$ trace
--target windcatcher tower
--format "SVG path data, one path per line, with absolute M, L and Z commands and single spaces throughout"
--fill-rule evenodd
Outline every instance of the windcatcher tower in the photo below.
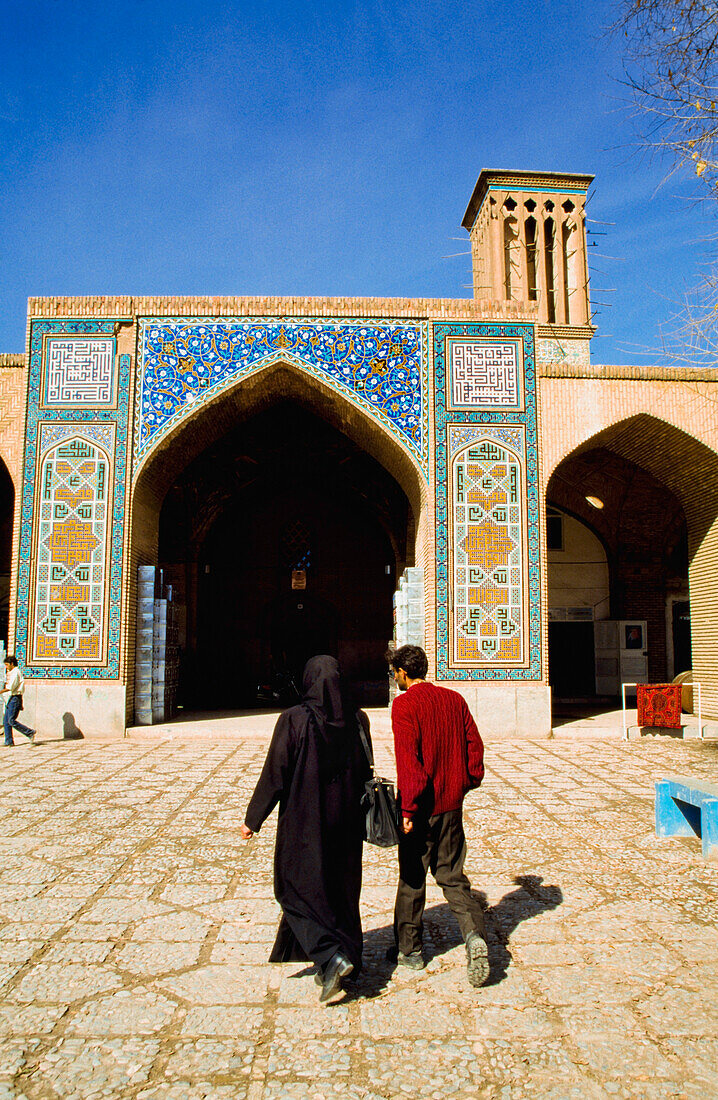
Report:
M 535 303 L 540 325 L 570 327 L 572 336 L 590 337 L 593 333 L 589 295 L 585 220 L 586 193 L 593 179 L 590 175 L 482 170 L 462 222 L 471 239 L 474 298 Z

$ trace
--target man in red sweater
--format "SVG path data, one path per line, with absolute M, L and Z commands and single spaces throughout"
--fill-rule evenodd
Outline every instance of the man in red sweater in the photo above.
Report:
M 429 867 L 458 921 L 466 945 L 468 976 L 472 985 L 481 987 L 490 975 L 482 907 L 471 893 L 470 882 L 462 870 L 467 852 L 461 811 L 465 794 L 480 785 L 484 775 L 482 739 L 463 697 L 457 692 L 426 682 L 428 663 L 425 652 L 418 646 L 406 645 L 387 655 L 401 694 L 394 699 L 392 714 L 398 785 L 404 834 L 399 844 L 399 878 L 394 921 L 396 949 L 389 957 L 415 970 L 425 967 L 422 951 L 422 923 L 426 891 L 426 877 Z

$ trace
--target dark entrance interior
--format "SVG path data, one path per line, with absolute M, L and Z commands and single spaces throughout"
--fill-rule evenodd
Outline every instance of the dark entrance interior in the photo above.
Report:
M 283 401 L 232 428 L 185 468 L 167 493 L 159 520 L 159 563 L 166 583 L 171 583 L 178 614 L 181 652 L 180 703 L 195 710 L 257 706 L 258 686 L 287 671 L 298 677 L 306 658 L 320 651 L 336 655 L 364 705 L 383 705 L 388 699 L 388 683 L 383 655 L 392 633 L 392 598 L 398 575 L 413 559 L 413 516 L 404 492 L 385 468 L 337 429 L 296 402 Z
M 672 609 L 672 622 L 674 661 L 674 670 L 677 674 L 692 669 L 691 619 L 690 614 L 690 601 L 674 601 Z
M 12 480 L 6 466 L 0 460 L 0 638 L 7 647 L 9 626 L 9 600 L 14 510 L 14 488 Z
M 550 682 L 555 698 L 580 697 L 584 698 L 596 695 L 595 682 L 595 658 L 593 622 L 554 622 L 549 624 L 548 635 Z

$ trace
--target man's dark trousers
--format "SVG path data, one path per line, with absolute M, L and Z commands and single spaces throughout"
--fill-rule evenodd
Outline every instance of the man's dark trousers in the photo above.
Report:
M 426 894 L 426 876 L 429 869 L 443 892 L 447 902 L 458 921 L 464 941 L 473 930 L 484 936 L 484 920 L 481 906 L 471 893 L 470 883 L 463 871 L 466 849 L 461 810 L 453 810 L 427 818 L 417 814 L 414 818 L 412 831 L 401 838 L 399 845 L 399 882 L 396 899 L 394 928 L 398 949 L 404 956 L 421 951 L 423 919 Z

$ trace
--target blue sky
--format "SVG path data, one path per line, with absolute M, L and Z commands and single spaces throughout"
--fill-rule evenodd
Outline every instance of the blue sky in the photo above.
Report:
M 660 329 L 680 308 L 684 295 L 699 280 L 713 222 L 708 208 L 692 201 L 698 185 L 686 176 L 661 184 L 668 167 L 641 156 L 622 86 L 621 42 L 602 33 L 617 12 L 615 3 L 495 0 L 373 0 L 220 2 L 213 0 L 121 0 L 113 5 L 86 0 L 3 0 L 0 46 L 0 351 L 23 351 L 27 296 L 63 294 L 303 294 L 470 297 L 470 266 L 460 222 L 481 167 L 593 172 L 596 176 L 588 211 L 593 222 L 592 283 L 600 336 L 593 341 L 593 359 L 607 364 L 659 361 Z

